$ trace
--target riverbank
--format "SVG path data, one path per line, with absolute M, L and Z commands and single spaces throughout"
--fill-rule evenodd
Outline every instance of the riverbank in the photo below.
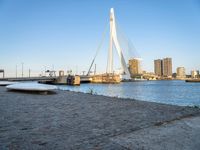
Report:
M 45 95 L 11 92 L 7 91 L 4 87 L 0 87 L 0 149 L 110 149 L 129 149 L 167 149 L 176 147 L 176 149 L 194 149 L 195 146 L 200 147 L 200 143 L 198 140 L 200 137 L 199 129 L 200 131 L 200 111 L 198 108 L 190 107 L 183 107 L 156 103 L 133 100 L 127 99 L 123 99 L 72 92 L 68 91 L 57 91 L 57 94 Z

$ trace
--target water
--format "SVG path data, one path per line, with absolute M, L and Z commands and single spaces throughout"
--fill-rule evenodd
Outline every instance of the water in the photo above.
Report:
M 81 86 L 59 86 L 60 89 L 64 90 L 77 91 L 87 93 L 91 92 L 91 89 L 95 94 L 102 95 L 115 97 L 130 98 L 145 101 L 157 102 L 162 103 L 177 105 L 186 106 L 193 106 L 195 105 L 200 106 L 200 83 L 188 83 L 184 81 L 175 80 L 171 80 L 167 81 L 161 80 L 163 81 L 153 81 L 131 82 L 123 82 L 119 84 L 81 84 Z

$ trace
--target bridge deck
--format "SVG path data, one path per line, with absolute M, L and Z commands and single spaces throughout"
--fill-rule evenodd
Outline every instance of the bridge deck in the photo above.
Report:
M 25 77 L 21 78 L 23 77 L 14 78 L 10 77 L 11 78 L 0 78 L 0 81 L 53 81 L 57 79 L 59 77 Z M 81 80 L 81 82 L 91 82 L 91 77 L 89 76 L 80 76 Z

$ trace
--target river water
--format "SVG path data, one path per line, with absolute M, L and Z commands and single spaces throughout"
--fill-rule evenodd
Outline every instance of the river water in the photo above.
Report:
M 150 81 L 128 82 L 123 82 L 119 84 L 82 84 L 79 86 L 67 86 L 65 85 L 59 86 L 59 89 L 64 90 L 77 91 L 86 93 L 90 93 L 91 92 L 98 95 L 102 95 L 116 97 L 128 98 L 146 101 L 156 102 L 170 104 L 184 106 L 193 106 L 195 105 L 200 106 L 200 83 L 188 83 L 184 81 L 176 80 L 162 80 L 160 81 Z

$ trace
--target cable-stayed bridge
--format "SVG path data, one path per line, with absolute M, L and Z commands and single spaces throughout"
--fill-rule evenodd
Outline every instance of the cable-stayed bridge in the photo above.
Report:
M 108 82 L 112 82 L 112 79 L 118 76 L 123 80 L 124 79 L 131 79 L 130 71 L 129 71 L 127 63 L 128 60 L 133 57 L 138 57 L 138 55 L 134 47 L 131 43 L 124 35 L 119 28 L 118 23 L 117 25 L 116 20 L 113 7 L 112 9 L 111 7 L 110 13 L 110 17 L 109 22 L 110 26 L 109 43 L 108 53 L 107 66 L 105 74 L 100 75 L 96 75 L 98 78 L 93 80 L 100 80 L 99 78 L 104 77 L 102 78 L 106 79 L 106 78 L 110 79 L 111 77 L 111 80 L 106 81 Z M 116 50 L 120 64 L 120 70 L 118 73 L 114 73 L 115 71 L 113 70 L 114 66 L 113 61 L 113 56 L 114 50 Z M 91 64 L 87 75 L 90 75 L 91 69 L 94 63 L 101 46 L 100 44 L 100 46 L 98 48 L 94 58 Z M 101 40 L 101 44 L 104 43 Z M 129 54 L 129 56 L 127 58 L 128 52 Z M 131 51 L 132 53 L 131 55 L 130 53 Z M 125 56 L 126 54 L 126 58 Z

